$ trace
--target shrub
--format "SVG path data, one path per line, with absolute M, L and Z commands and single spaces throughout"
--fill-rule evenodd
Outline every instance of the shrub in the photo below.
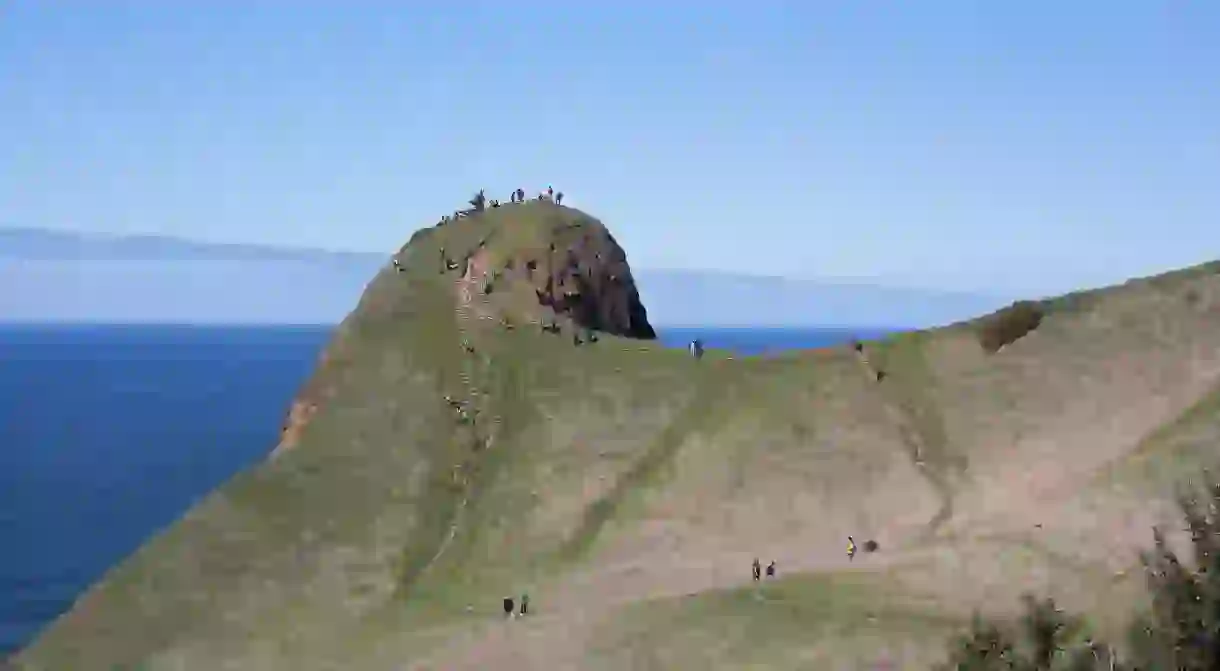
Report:
M 1107 646 L 1096 644 L 1084 637 L 1083 619 L 1063 613 L 1050 598 L 1040 600 L 1028 595 L 1024 597 L 1025 612 L 1015 630 L 1001 626 L 976 616 L 969 632 L 952 641 L 948 663 L 939 668 L 960 671 L 1014 669 L 1034 671 L 1082 671 L 1120 668 L 1111 664 L 1111 652 Z
M 1192 561 L 1187 566 L 1168 545 L 1160 529 L 1154 529 L 1154 547 L 1142 555 L 1152 608 L 1134 620 L 1129 635 L 1132 664 L 1119 664 L 1111 647 L 1080 638 L 1082 620 L 1059 611 L 1050 600 L 1038 601 L 1026 597 L 1026 611 L 1021 628 L 1024 636 L 1019 639 L 997 624 L 976 617 L 970 631 L 952 640 L 947 669 L 1175 669 L 1181 671 L 1209 671 L 1220 668 L 1220 481 L 1205 477 L 1207 488 L 1182 490 L 1177 501 L 1192 541 Z
M 979 342 L 986 352 L 993 353 L 1023 337 L 1038 328 L 1044 316 L 1044 311 L 1038 303 L 1030 301 L 1019 301 L 984 319 L 978 333 Z
M 468 201 L 474 211 L 479 212 L 483 211 L 485 209 L 487 201 L 484 190 L 481 189 Z
M 1135 659 L 1141 668 L 1161 668 L 1191 671 L 1198 669 L 1216 669 L 1220 663 L 1220 483 L 1211 480 L 1205 492 L 1183 491 L 1177 500 L 1192 539 L 1193 566 L 1187 567 L 1166 543 L 1161 530 L 1154 530 L 1154 548 L 1143 555 L 1147 584 L 1152 597 L 1151 611 L 1135 621 L 1130 632 L 1130 642 Z

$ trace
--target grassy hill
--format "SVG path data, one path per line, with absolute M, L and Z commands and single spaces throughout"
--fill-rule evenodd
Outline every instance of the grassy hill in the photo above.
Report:
M 978 609 L 1003 615 L 1026 589 L 1052 593 L 1066 605 L 1094 613 L 1102 632 L 1117 630 L 1141 586 L 1129 570 L 1158 520 L 1173 520 L 1172 487 L 1196 466 L 1213 463 L 1220 423 L 1220 266 L 1210 265 L 1037 303 L 941 329 L 901 334 L 885 341 L 764 358 L 710 351 L 700 362 L 647 338 L 646 316 L 628 305 L 634 292 L 622 253 L 599 222 L 575 210 L 530 201 L 420 231 L 372 281 L 295 404 L 281 444 L 264 464 L 234 478 L 110 573 L 15 660 L 22 669 L 401 669 L 654 668 L 854 668 L 884 663 L 919 669 L 944 656 L 944 640 Z M 505 621 L 501 597 L 530 593 L 532 616 Z M 878 541 L 879 550 L 847 560 L 847 535 Z M 777 561 L 778 578 L 753 585 L 749 563 Z M 585 333 L 592 324 L 638 337 Z M 568 293 L 568 303 L 541 304 Z

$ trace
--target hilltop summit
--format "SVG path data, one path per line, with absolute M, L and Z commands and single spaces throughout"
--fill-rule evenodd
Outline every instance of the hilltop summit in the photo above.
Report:
M 435 300 L 452 301 L 452 308 L 440 308 L 440 312 L 456 314 L 464 346 L 471 350 L 489 331 L 495 333 L 520 327 L 557 336 L 556 340 L 576 344 L 596 337 L 596 332 L 648 341 L 656 337 L 638 293 L 624 250 L 600 221 L 580 211 L 545 200 L 530 200 L 451 219 L 418 231 L 371 282 L 358 306 L 342 323 L 336 336 L 323 354 L 312 381 L 292 406 L 276 453 L 295 445 L 302 429 L 322 401 L 317 390 L 318 381 L 328 379 L 332 367 L 339 365 L 350 332 L 371 321 L 393 319 L 396 314 L 413 314 L 428 320 L 439 316 L 419 314 L 420 290 L 432 290 Z M 408 318 L 397 325 L 404 331 L 422 325 Z
M 1214 264 L 1051 300 L 1024 302 L 979 320 L 872 341 L 770 357 L 741 357 L 710 349 L 700 360 L 655 341 L 621 249 L 596 219 L 543 200 L 486 209 L 418 232 L 380 271 L 337 331 L 295 403 L 274 456 L 232 479 L 104 577 L 15 660 L 18 669 L 448 669 L 624 668 L 928 668 L 975 609 L 1003 615 L 1026 590 L 1053 594 L 1066 608 L 1096 613 L 1101 634 L 1118 630 L 1142 588 L 1138 557 L 1155 523 L 1176 521 L 1175 482 L 1199 464 L 1215 463 L 1220 432 L 1220 274 Z M 529 593 L 529 617 L 506 620 L 501 603 Z M 750 576 L 755 557 L 778 571 L 755 585 Z M 866 550 L 857 557 L 843 552 L 850 535 Z

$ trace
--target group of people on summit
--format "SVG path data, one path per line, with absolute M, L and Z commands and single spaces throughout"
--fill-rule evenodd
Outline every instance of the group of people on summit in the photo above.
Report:
M 484 211 L 487 207 L 498 208 L 503 204 L 497 199 L 488 199 L 481 188 L 468 202 L 470 208 L 455 210 L 452 215 L 443 215 L 438 225 L 439 225 Z M 548 187 L 537 195 L 536 200 L 551 202 L 557 205 L 561 205 L 564 198 L 563 192 L 556 192 L 552 186 L 548 184 Z M 524 189 L 518 188 L 510 193 L 510 203 L 518 204 L 526 202 L 526 193 Z

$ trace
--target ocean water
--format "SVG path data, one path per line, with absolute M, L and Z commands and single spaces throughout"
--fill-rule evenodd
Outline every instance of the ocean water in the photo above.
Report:
M 29 641 L 37 631 L 71 606 L 77 595 L 154 533 L 173 522 L 196 501 L 238 471 L 262 458 L 274 445 L 289 402 L 312 369 L 329 335 L 329 327 L 202 327 L 140 326 L 0 326 L 0 658 Z M 698 337 L 708 346 L 751 354 L 830 345 L 884 334 L 881 329 L 719 329 L 679 328 L 660 330 L 661 341 L 679 348 Z

